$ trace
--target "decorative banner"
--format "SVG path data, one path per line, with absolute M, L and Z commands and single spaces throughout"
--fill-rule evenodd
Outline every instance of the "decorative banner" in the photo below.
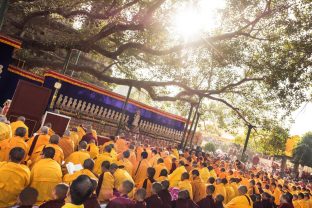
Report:
M 291 157 L 293 156 L 293 151 L 297 146 L 297 144 L 301 141 L 301 137 L 297 135 L 295 136 L 293 136 L 287 139 L 286 143 L 285 154 L 286 156 Z

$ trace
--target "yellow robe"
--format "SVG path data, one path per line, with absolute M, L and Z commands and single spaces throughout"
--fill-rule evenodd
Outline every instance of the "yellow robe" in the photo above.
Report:
M 64 183 L 71 184 L 75 179 L 81 175 L 86 175 L 90 177 L 90 178 L 96 180 L 97 182 L 98 178 L 89 170 L 87 169 L 84 169 L 77 171 L 72 174 L 68 174 L 64 175 L 63 180 Z
M 168 180 L 168 177 L 164 176 L 161 176 L 155 179 L 157 182 L 161 182 L 165 180 Z
M 117 189 L 119 188 L 124 181 L 128 180 L 134 183 L 133 179 L 132 178 L 127 171 L 126 171 L 122 169 L 117 169 L 113 175 L 115 180 L 114 183 L 114 188 Z
M 62 182 L 62 174 L 61 167 L 56 161 L 52 159 L 46 158 L 47 159 L 42 159 L 37 162 L 33 167 L 31 171 L 31 181 L 30 186 L 38 190 L 39 195 L 38 196 L 37 203 L 40 204 L 45 201 L 51 200 L 51 194 L 54 189 L 54 187 L 58 184 Z
M 85 130 L 81 127 L 79 126 L 78 128 L 77 126 L 78 134 L 79 141 L 81 141 L 82 137 L 86 134 Z
M 187 190 L 189 193 L 191 199 L 193 199 L 193 193 L 192 186 L 190 180 L 183 180 L 185 181 L 181 181 L 178 183 L 178 187 L 180 191 L 185 190 Z
M 101 174 L 102 172 L 101 166 L 104 161 L 109 161 L 111 163 L 114 161 L 110 154 L 111 153 L 105 152 L 104 153 L 99 155 L 95 161 L 94 170 L 95 173 L 97 174 Z
M 282 193 L 279 189 L 277 186 L 273 192 L 273 196 L 275 197 L 275 204 L 278 205 L 280 204 L 280 197 L 282 194 Z
M 156 178 L 160 177 L 160 173 L 163 169 L 167 170 L 168 174 L 169 172 L 167 168 L 164 163 L 160 163 L 158 164 L 154 167 L 156 172 L 155 173 L 155 178 Z
M 36 149 L 42 146 L 49 144 L 49 142 L 50 136 L 48 135 L 40 135 L 38 138 L 38 139 L 33 150 L 32 154 L 34 154 L 36 151 Z M 27 142 L 29 148 L 31 148 L 32 144 L 34 140 L 34 137 L 30 138 Z
M 98 146 L 95 145 L 97 144 L 91 143 L 89 144 L 88 145 L 87 150 L 89 153 L 91 158 L 93 159 L 97 158 L 99 154 L 99 150 Z
M 105 172 L 104 175 L 102 185 L 100 188 L 99 197 L 98 195 L 98 200 L 101 202 L 106 202 L 113 197 L 114 181 L 114 176 L 108 171 L 109 172 Z
M 76 150 L 78 146 L 80 139 L 79 141 L 79 136 L 77 132 L 75 132 L 71 131 L 70 133 L 70 137 L 74 143 L 74 149 Z
M 10 139 L 7 139 L 0 142 L 0 161 L 9 161 L 9 154 L 10 150 L 14 148 L 15 147 L 21 147 L 25 152 L 25 159 L 29 149 L 27 144 L 22 137 L 15 136 Z
M 161 157 L 159 156 L 161 155 L 157 154 L 153 156 L 149 159 L 149 162 L 151 166 L 151 167 L 155 167 L 157 164 L 157 160 Z
M 216 180 L 217 176 L 217 175 L 214 169 L 213 168 L 210 172 L 209 170 L 210 177 L 214 177 Z
M 209 179 L 210 175 L 209 171 L 207 167 L 203 167 L 205 168 L 201 168 L 199 172 L 200 172 L 200 177 L 202 178 L 203 182 L 207 183 L 208 179 Z
M 75 205 L 70 203 L 66 203 L 63 207 L 62 205 L 62 208 L 84 208 L 84 207 L 83 203 L 82 205 Z
M 74 152 L 67 157 L 69 158 L 66 158 L 65 163 L 69 163 L 70 162 L 74 164 L 79 164 L 83 165 L 83 164 L 85 160 L 90 158 L 90 156 L 88 152 L 83 150 L 78 150 L 80 151 Z
M 136 185 L 140 184 L 147 176 L 147 168 L 151 166 L 150 165 L 147 159 L 142 159 L 135 167 L 134 169 L 133 178 L 135 182 Z
M 126 170 L 132 177 L 133 173 L 133 166 L 131 162 L 129 161 L 130 160 L 125 158 L 120 160 L 117 162 L 117 165 L 122 166 L 124 166 L 124 170 Z
M 116 152 L 119 154 L 120 153 L 122 153 L 128 149 L 127 145 L 127 141 L 124 139 L 120 138 L 116 140 L 115 145 Z
M 309 208 L 309 201 L 307 201 L 303 199 L 301 200 L 297 200 L 297 201 L 300 206 L 300 208 Z
M 15 135 L 15 132 L 17 128 L 22 127 L 26 129 L 26 132 L 25 139 L 28 139 L 29 133 L 28 128 L 25 124 L 24 122 L 20 121 L 17 121 L 13 122 L 10 124 L 12 132 L 12 135 Z
M 170 187 L 176 187 L 181 180 L 181 175 L 185 172 L 187 172 L 184 166 L 179 166 L 181 167 L 176 168 L 168 177 L 170 183 Z
M 227 201 L 224 201 L 225 204 L 232 200 L 236 195 L 234 188 L 229 184 L 226 184 L 225 187 L 226 191 Z
M 65 136 L 61 138 L 58 145 L 62 148 L 64 155 L 65 160 L 70 154 L 74 152 L 74 143 L 71 137 L 69 136 Z
M 195 179 L 191 182 L 193 194 L 193 199 L 196 203 L 197 202 L 206 197 L 206 186 L 202 179 L 200 177 Z
M 298 200 L 293 200 L 292 203 L 293 201 L 294 208 L 301 208 L 300 204 L 299 204 Z
M 215 197 L 219 194 L 221 194 L 224 198 L 224 202 L 227 202 L 227 198 L 226 189 L 223 183 L 219 184 L 216 184 L 215 187 L 215 191 L 213 195 L 213 197 Z
M 23 189 L 29 185 L 30 181 L 30 171 L 28 167 L 24 165 L 18 164 L 11 162 L 3 162 L 0 168 L 0 207 L 9 207 L 13 206 L 16 202 L 18 196 Z
M 33 163 L 34 163 L 40 160 L 41 159 L 41 155 L 44 148 L 51 147 L 55 150 L 55 154 L 53 159 L 59 163 L 61 165 L 64 160 L 64 156 L 63 151 L 58 145 L 54 144 L 46 144 L 48 145 L 41 146 L 38 148 L 36 150 L 32 155 L 31 159 Z
M 12 137 L 12 133 L 10 125 L 8 125 L 2 122 L 0 122 L 0 141 L 11 138 Z
M 234 182 L 233 182 L 231 183 L 230 184 L 230 185 L 233 189 L 235 194 L 234 197 L 238 196 L 239 194 L 238 188 L 238 184 Z
M 241 195 L 243 196 L 238 196 L 232 199 L 230 202 L 225 205 L 225 208 L 252 208 L 253 206 L 253 205 L 252 201 L 250 197 L 245 195 Z M 247 196 L 249 198 L 249 202 L 247 198 Z M 249 203 L 250 201 L 250 205 Z

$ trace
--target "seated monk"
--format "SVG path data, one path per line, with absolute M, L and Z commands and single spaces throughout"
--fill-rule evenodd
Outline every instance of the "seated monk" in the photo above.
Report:
M 181 160 L 179 163 L 179 167 L 174 170 L 168 177 L 170 183 L 170 187 L 177 187 L 177 186 L 181 179 L 181 175 L 185 172 L 187 172 L 184 165 L 184 162 Z
M 292 197 L 290 193 L 285 193 L 281 195 L 279 208 L 294 208 L 293 204 L 292 203 L 292 199 L 291 199 Z M 304 206 L 300 205 L 301 208 L 308 208 L 308 206 Z
M 161 182 L 165 180 L 168 180 L 168 173 L 166 169 L 162 169 L 164 170 L 161 170 L 159 177 L 155 179 L 157 182 Z
M 113 163 L 114 161 L 113 157 L 112 159 L 110 152 L 111 154 L 112 149 L 110 145 L 106 146 L 105 145 L 104 151 L 103 153 L 99 155 L 95 161 L 94 173 L 95 172 L 97 174 L 101 174 L 101 166 L 104 161 L 110 161 L 108 162 Z
M 23 127 L 18 127 L 15 131 L 15 136 L 9 139 L 4 140 L 0 142 L 0 161 L 9 161 L 9 152 L 15 147 L 21 147 L 25 152 L 25 156 L 27 155 L 28 151 L 28 146 L 26 142 L 25 143 L 24 138 L 26 134 L 26 129 Z
M 10 207 L 14 205 L 20 192 L 29 185 L 30 181 L 30 172 L 29 168 L 21 163 L 24 159 L 25 155 L 25 151 L 20 147 L 16 147 L 10 150 L 9 157 L 9 162 L 3 162 L 0 168 L 0 194 L 0 207 Z
M 89 126 L 87 129 L 85 136 L 84 134 L 81 140 L 82 141 L 86 141 L 84 142 L 90 143 L 91 140 L 94 140 L 96 145 L 97 144 L 98 144 L 97 138 L 95 138 L 93 134 L 92 127 Z
M 19 117 L 18 117 L 16 121 L 11 123 L 10 125 L 11 127 L 12 134 L 15 135 L 16 129 L 20 127 L 25 128 L 26 132 L 24 138 L 23 136 L 24 140 L 28 140 L 29 133 L 28 132 L 28 128 L 25 123 L 26 118 L 22 116 L 21 116 Z
M 134 187 L 134 183 L 130 181 L 126 180 L 121 185 L 118 190 L 120 194 L 120 196 L 113 199 L 107 204 L 106 208 L 125 208 L 132 207 L 134 206 L 134 202 L 130 199 L 128 198 L 128 194 L 132 191 Z
M 156 182 L 152 184 L 151 191 L 152 195 L 149 197 L 145 199 L 146 205 L 147 208 L 154 208 L 163 207 L 163 202 L 159 196 L 158 197 L 158 193 L 162 190 L 162 185 L 160 183 Z
M 130 161 L 129 159 L 130 155 L 130 151 L 128 150 L 127 150 L 123 152 L 122 155 L 121 159 L 116 163 L 120 166 L 124 166 L 124 168 L 132 177 L 133 171 L 133 165 Z
M 134 208 L 146 208 L 146 204 L 145 200 L 146 196 L 146 190 L 143 188 L 139 189 L 138 189 L 135 194 L 135 203 Z
M 70 154 L 74 152 L 74 142 L 71 136 L 70 135 L 70 131 L 68 130 L 66 130 L 63 135 L 63 136 L 60 140 L 58 145 L 62 148 L 64 155 L 65 160 Z
M 67 184 L 61 183 L 56 185 L 52 193 L 52 199 L 46 202 L 39 206 L 39 208 L 60 208 L 65 204 L 65 200 L 67 196 L 67 194 L 69 187 Z
M 0 116 L 0 141 L 7 140 L 5 139 L 10 139 L 12 137 L 12 133 L 10 125 L 8 123 L 10 122 L 8 122 L 6 117 L 1 115 Z
M 122 153 L 128 149 L 127 142 L 123 136 L 118 136 L 116 141 L 115 143 L 115 147 L 117 154 Z
M 101 208 L 101 207 L 98 200 L 96 195 L 95 193 L 97 186 L 97 180 L 95 180 L 91 178 L 90 177 L 92 184 L 92 192 L 90 196 L 85 200 L 83 204 L 85 208 Z
M 160 157 L 157 161 L 157 165 L 156 163 L 155 167 L 156 172 L 155 175 L 156 180 L 159 176 L 160 178 L 160 172 L 165 169 L 168 173 L 168 170 L 165 164 L 163 159 L 161 158 Z
M 35 136 L 34 136 L 29 140 L 27 142 L 29 149 L 28 156 L 31 157 L 32 155 L 38 147 L 40 147 L 49 144 L 50 135 L 49 137 L 48 132 L 49 131 L 48 127 L 44 126 L 40 128 L 40 133 Z
M 92 159 L 96 159 L 98 157 L 99 153 L 99 147 L 95 144 L 95 140 L 91 140 L 88 145 L 87 148 L 88 153 L 89 151 L 90 156 Z
M 54 160 L 53 159 L 55 155 L 55 149 L 51 147 L 47 147 L 42 150 L 44 151 L 43 152 L 42 159 L 35 163 L 31 170 L 31 181 L 30 186 L 38 190 L 39 194 L 37 204 L 41 204 L 46 201 L 51 200 L 51 194 L 53 190 L 56 185 L 62 182 L 62 175 L 61 166 Z
M 185 190 L 187 190 L 189 193 L 190 199 L 193 199 L 193 193 L 192 186 L 190 181 L 190 177 L 189 173 L 186 172 L 181 175 L 181 180 L 178 184 L 178 187 L 180 191 Z
M 116 163 L 112 163 L 110 166 L 110 171 L 112 175 L 113 175 L 115 180 L 114 181 L 114 186 L 115 190 L 118 190 L 123 182 L 126 181 L 130 181 L 134 183 L 133 179 L 132 178 L 128 173 L 128 172 L 123 169 L 119 168 Z
M 89 159 L 90 157 L 89 153 L 86 151 L 87 145 L 88 144 L 84 141 L 81 141 L 79 142 L 78 151 L 74 152 L 68 156 L 65 160 L 65 162 L 66 164 L 70 162 L 74 164 L 80 164 L 82 165 L 86 159 Z
M 44 126 L 48 127 L 48 135 L 51 136 L 55 134 L 55 133 L 52 129 L 52 123 L 46 123 Z
M 38 191 L 36 189 L 29 187 L 27 187 L 23 190 L 22 190 L 18 197 L 17 204 L 19 205 L 15 208 L 30 208 L 34 206 L 37 200 L 38 195 Z
M 202 179 L 198 170 L 193 170 L 191 174 L 192 174 L 192 180 L 191 182 L 193 194 L 193 199 L 196 203 L 202 199 L 205 198 L 206 194 L 206 185 L 202 180 Z
M 80 175 L 78 178 L 73 181 L 69 189 L 68 196 L 66 200 L 66 204 L 61 208 L 84 208 L 84 205 L 83 205 L 90 196 L 94 190 L 93 184 L 91 179 L 88 176 L 84 175 Z
M 225 208 L 249 208 L 253 207 L 253 203 L 250 197 L 248 196 L 247 191 L 248 191 L 246 186 L 241 186 L 238 188 L 239 194 L 240 195 L 234 198 L 229 202 L 225 205 Z
M 64 156 L 63 151 L 60 146 L 58 146 L 59 141 L 60 139 L 59 135 L 55 134 L 50 137 L 49 144 L 42 146 L 38 147 L 32 155 L 31 159 L 33 164 L 42 158 L 41 157 L 44 148 L 50 147 L 54 149 L 55 150 L 55 154 L 53 159 L 59 163 L 61 165 L 64 160 Z
M 75 172 L 72 174 L 68 174 L 64 175 L 63 180 L 64 183 L 71 184 L 73 180 L 74 180 L 80 176 L 81 175 L 86 175 L 90 177 L 92 179 L 97 181 L 98 180 L 96 176 L 94 175 L 93 170 L 94 166 L 94 162 L 93 160 L 89 158 L 90 159 L 86 159 L 83 164 L 83 169 Z
M 109 201 L 113 196 L 114 182 L 114 177 L 110 171 L 110 162 L 108 161 L 104 161 L 102 164 L 102 174 L 99 176 L 99 180 L 96 192 L 97 196 L 99 201 L 105 203 Z

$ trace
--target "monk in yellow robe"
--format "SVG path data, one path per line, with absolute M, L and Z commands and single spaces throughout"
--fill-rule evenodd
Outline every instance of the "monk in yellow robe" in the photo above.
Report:
M 40 133 L 38 135 L 34 136 L 30 139 L 27 142 L 29 149 L 28 156 L 30 156 L 31 158 L 32 155 L 38 147 L 40 147 L 49 144 L 50 136 L 48 135 L 48 131 L 49 131 L 48 127 L 43 126 L 42 128 L 41 126 Z
M 165 151 L 164 153 L 165 157 L 164 158 L 164 162 L 169 172 L 171 170 L 172 166 L 172 158 L 173 160 L 172 155 L 171 157 L 168 151 Z
M 9 157 L 9 162 L 5 162 L 1 165 L 0 170 L 0 207 L 10 207 L 16 204 L 18 196 L 23 189 L 29 185 L 30 181 L 30 171 L 28 167 L 24 165 L 20 164 L 24 159 L 25 155 L 25 151 L 20 147 L 16 147 L 10 150 Z
M 275 201 L 274 201 L 276 205 L 279 205 L 280 204 L 280 200 L 279 200 L 282 194 L 281 190 L 277 187 L 275 183 L 272 183 L 271 186 L 271 190 L 275 199 Z
M 87 147 L 87 151 L 89 152 L 91 158 L 94 159 L 98 157 L 99 153 L 99 149 L 97 145 L 95 143 L 96 141 L 95 140 L 91 140 L 88 145 Z
M 217 176 L 217 175 L 213 167 L 212 166 L 208 166 L 208 170 L 209 170 L 210 177 L 214 177 L 216 180 Z
M 304 194 L 303 193 L 299 193 L 298 196 L 298 200 L 297 201 L 301 208 L 309 208 L 309 201 L 305 200 L 304 198 Z
M 58 145 L 60 146 L 63 151 L 64 155 L 65 160 L 70 154 L 74 152 L 74 149 L 75 145 L 73 140 L 70 135 L 70 131 L 68 130 L 67 129 L 64 133 L 63 137 L 60 140 Z
M 231 178 L 229 182 L 230 184 L 229 185 L 233 188 L 234 192 L 234 197 L 238 196 L 239 194 L 238 189 L 238 185 L 236 181 L 236 178 Z
M 236 195 L 235 192 L 234 188 L 229 184 L 226 178 L 222 179 L 223 184 L 225 185 L 226 193 L 226 201 L 224 201 L 225 204 L 232 200 Z
M 157 165 L 157 161 L 160 157 L 160 156 L 157 151 L 158 150 L 153 149 L 151 152 L 151 159 L 150 157 L 149 162 L 151 166 L 151 167 L 155 167 Z
M 77 127 L 77 131 L 79 132 L 77 132 L 79 137 L 79 141 L 81 141 L 82 138 L 86 133 L 83 127 L 82 126 L 78 126 L 80 127 Z
M 52 128 L 52 123 L 47 123 L 43 125 L 47 127 L 48 127 L 48 135 L 51 136 L 55 134 L 55 133 Z
M 132 164 L 129 159 L 130 155 L 130 151 L 129 150 L 125 151 L 124 151 L 122 155 L 122 157 L 118 162 L 117 160 L 117 165 L 125 167 L 122 169 L 126 170 L 132 177 L 134 166 L 133 168 L 133 164 Z
M 196 203 L 197 202 L 206 197 L 206 184 L 205 184 L 200 176 L 200 172 L 197 170 L 193 170 L 191 174 L 192 174 L 192 180 L 191 182 L 193 194 L 193 199 Z
M 193 199 L 193 192 L 191 183 L 189 173 L 185 172 L 181 175 L 181 180 L 178 184 L 178 187 L 180 191 L 187 190 L 189 193 L 190 198 Z
M 136 155 L 137 161 L 140 161 L 141 159 L 141 155 L 144 150 L 143 146 L 141 145 L 139 146 L 137 146 L 136 149 Z
M 11 138 L 12 137 L 12 133 L 10 125 L 7 124 L 8 121 L 7 120 L 5 116 L 0 116 L 0 141 Z
M 89 159 L 90 157 L 89 153 L 86 151 L 87 145 L 88 144 L 84 141 L 80 141 L 79 144 L 78 151 L 74 152 L 67 157 L 65 161 L 66 164 L 70 162 L 74 164 L 80 164 L 82 165 L 86 159 Z
M 129 160 L 134 166 L 136 164 L 137 160 L 136 154 L 134 148 L 134 147 L 131 143 L 129 146 L 130 155 Z
M 110 145 L 109 145 L 104 148 L 104 150 L 105 152 L 99 155 L 95 161 L 94 172 L 99 175 L 102 171 L 101 167 L 103 162 L 106 161 L 107 161 L 111 163 L 115 162 L 115 161 L 111 156 L 110 154 L 112 149 Z
M 226 190 L 224 183 L 223 184 L 222 179 L 218 178 L 216 181 L 215 187 L 215 191 L 213 196 L 215 197 L 220 194 L 220 196 L 221 194 L 224 198 L 225 203 L 227 201 L 227 197 Z
M 238 188 L 239 192 L 239 196 L 238 196 L 234 198 L 229 202 L 225 205 L 225 208 L 251 208 L 253 207 L 253 203 L 250 197 L 248 196 L 247 191 L 248 191 L 246 186 L 241 186 Z
M 9 152 L 15 147 L 21 147 L 24 151 L 26 156 L 28 152 L 28 148 L 29 149 L 27 144 L 24 140 L 25 135 L 26 133 L 26 129 L 23 127 L 18 127 L 15 132 L 15 136 L 9 139 L 4 140 L 0 142 L 0 161 L 9 161 Z
M 133 184 L 134 182 L 132 178 L 128 173 L 128 172 L 122 169 L 118 168 L 117 164 L 113 163 L 110 166 L 110 171 L 112 175 L 113 175 L 115 180 L 114 181 L 114 188 L 118 190 L 123 182 L 129 180 L 127 181 L 131 181 Z
M 15 132 L 17 128 L 22 127 L 26 129 L 25 140 L 27 140 L 29 135 L 28 128 L 25 123 L 25 119 L 26 121 L 25 117 L 21 116 L 17 118 L 17 121 L 11 123 L 10 126 L 11 126 L 12 134 L 15 135 Z
M 136 185 L 140 184 L 146 177 L 147 169 L 150 165 L 147 158 L 148 158 L 148 153 L 146 152 L 142 152 L 141 154 L 141 158 L 142 158 L 136 165 L 134 169 L 133 178 L 135 182 Z
M 64 175 L 63 180 L 64 183 L 71 184 L 73 180 L 74 180 L 80 176 L 81 175 L 86 175 L 90 177 L 92 179 L 96 181 L 98 181 L 97 175 L 96 177 L 93 172 L 92 173 L 94 166 L 94 161 L 91 159 L 86 159 L 83 164 L 83 169 L 75 172 L 72 174 L 68 174 Z
M 31 170 L 31 181 L 30 186 L 34 188 L 38 191 L 39 195 L 38 194 L 37 204 L 40 204 L 51 199 L 51 194 L 54 189 L 54 187 L 58 184 L 62 182 L 62 175 L 61 166 L 54 160 L 53 160 L 55 153 L 55 149 L 51 147 L 43 148 L 43 152 L 42 159 L 35 163 L 32 169 Z
M 79 141 L 80 143 L 78 131 L 76 127 L 74 127 L 70 132 L 70 137 L 74 143 L 74 150 L 77 150 L 78 149 Z
M 122 153 L 128 149 L 127 142 L 123 137 L 118 137 L 115 143 L 115 147 L 117 154 Z
M 201 179 L 202 177 L 203 182 L 207 183 L 208 180 L 210 176 L 210 173 L 209 172 L 207 163 L 202 163 L 201 165 L 201 169 L 199 170 L 200 174 Z
M 157 161 L 157 165 L 155 167 L 156 172 L 155 174 L 155 178 L 158 178 L 160 176 L 160 172 L 165 169 L 168 173 L 169 171 L 164 163 L 164 160 L 161 158 L 160 157 Z
M 101 203 L 106 203 L 113 197 L 114 181 L 114 177 L 109 170 L 110 168 L 110 164 L 108 161 L 104 161 L 102 164 L 102 173 L 99 177 L 98 187 L 96 191 L 96 192 L 98 199 Z
M 60 138 L 59 136 L 55 134 L 50 137 L 49 144 L 42 146 L 38 147 L 32 155 L 31 159 L 32 161 L 32 163 L 34 163 L 41 159 L 41 156 L 44 148 L 50 147 L 54 149 L 55 151 L 54 157 L 53 159 L 59 163 L 61 165 L 64 160 L 64 156 L 63 151 L 59 145 L 58 147 L 58 145 Z
M 177 187 L 178 184 L 181 180 L 181 175 L 185 172 L 187 172 L 186 167 L 185 169 L 184 162 L 182 161 L 179 162 L 179 167 L 176 168 L 168 177 L 168 179 L 170 183 L 170 187 Z

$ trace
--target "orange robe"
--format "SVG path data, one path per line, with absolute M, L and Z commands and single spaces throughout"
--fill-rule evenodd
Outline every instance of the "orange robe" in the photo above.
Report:
M 193 194 L 193 199 L 196 203 L 197 202 L 206 197 L 206 186 L 202 179 L 199 177 L 195 179 L 191 182 Z
M 106 202 L 110 200 L 113 196 L 114 183 L 115 181 L 114 176 L 108 171 L 104 173 L 103 174 L 103 179 L 102 184 L 103 185 L 99 184 L 100 188 L 98 199 L 101 202 Z
M 133 173 L 133 166 L 131 162 L 130 163 L 129 159 L 124 158 L 120 160 L 116 163 L 120 166 L 124 166 L 124 170 L 126 170 L 132 177 Z
M 89 153 L 91 158 L 94 159 L 98 157 L 99 153 L 99 149 L 97 145 L 93 143 L 89 143 L 91 144 L 88 144 L 87 150 Z
M 115 143 L 115 147 L 116 151 L 118 154 L 121 153 L 122 153 L 128 149 L 127 145 L 127 141 L 125 139 L 119 138 L 118 138 Z
M 154 167 L 156 172 L 155 173 L 155 178 L 156 178 L 160 177 L 160 173 L 163 169 L 167 170 L 167 171 L 169 175 L 169 172 L 167 168 L 164 163 L 160 163 L 158 164 Z
M 136 184 L 137 185 L 143 181 L 147 176 L 147 168 L 151 166 L 150 165 L 147 159 L 142 159 L 135 167 L 134 169 L 133 178 Z
M 102 168 L 101 170 L 102 163 L 105 161 L 107 161 L 111 163 L 115 160 L 111 157 L 110 153 L 106 152 L 103 152 L 105 153 L 99 155 L 95 161 L 94 170 L 94 172 L 97 174 L 101 174 L 102 172 Z
M 64 156 L 63 151 L 58 145 L 54 144 L 46 144 L 48 145 L 41 146 L 38 148 L 36 150 L 32 155 L 31 159 L 33 163 L 34 163 L 40 160 L 41 158 L 41 154 L 44 148 L 51 147 L 55 150 L 55 154 L 53 159 L 59 163 L 61 165 L 64 160 Z
M 24 122 L 20 121 L 17 121 L 13 122 L 10 124 L 12 132 L 13 137 L 15 134 L 16 129 L 20 127 L 22 127 L 26 129 L 26 132 L 25 139 L 28 139 L 29 133 L 28 128 L 25 124 Z
M 68 174 L 64 175 L 63 180 L 64 183 L 71 184 L 75 179 L 81 175 L 86 175 L 90 177 L 90 178 L 96 180 L 97 182 L 98 178 L 89 170 L 87 169 L 84 169 L 77 171 L 72 174 Z
M 58 145 L 62 148 L 64 154 L 64 158 L 67 158 L 70 154 L 74 152 L 74 143 L 71 137 L 69 136 L 65 136 L 61 138 Z
M 178 183 L 178 187 L 180 191 L 185 190 L 187 190 L 189 193 L 191 199 L 193 199 L 193 193 L 192 186 L 190 180 L 183 180 L 185 181 L 181 181 Z
M 79 164 L 83 165 L 83 164 L 85 160 L 90 158 L 90 156 L 88 152 L 83 150 L 78 150 L 80 151 L 74 152 L 67 157 L 65 161 L 65 163 L 69 163 L 70 162 L 74 164 Z
M 48 135 L 39 135 L 38 139 L 33 149 L 33 151 L 31 155 L 30 156 L 35 152 L 37 148 L 45 145 L 49 144 L 50 136 Z M 33 137 L 27 141 L 28 146 L 30 149 L 32 145 L 35 137 Z
M 25 159 L 28 152 L 29 148 L 27 144 L 22 137 L 15 136 L 10 139 L 7 139 L 0 142 L 0 161 L 9 161 L 9 154 L 10 150 L 14 148 L 15 147 L 21 147 L 25 152 Z

